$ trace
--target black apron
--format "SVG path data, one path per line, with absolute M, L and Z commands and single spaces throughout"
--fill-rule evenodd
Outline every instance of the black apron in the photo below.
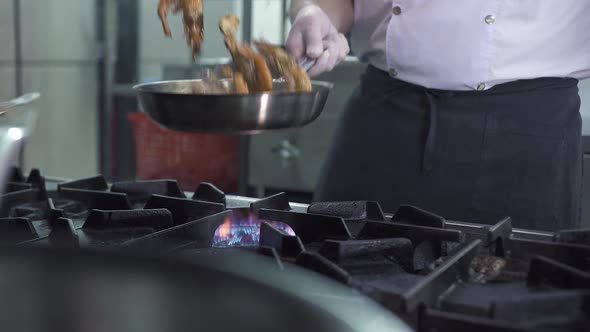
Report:
M 553 231 L 577 227 L 580 223 L 582 161 L 580 100 L 577 80 L 566 78 L 545 78 L 517 81 L 499 85 L 485 91 L 445 91 L 428 89 L 391 78 L 387 73 L 369 66 L 345 111 L 338 127 L 332 149 L 327 159 L 313 201 L 336 201 L 369 200 L 378 201 L 387 212 L 394 212 L 401 205 L 414 205 L 453 220 L 491 224 L 506 216 L 512 217 L 514 227 Z

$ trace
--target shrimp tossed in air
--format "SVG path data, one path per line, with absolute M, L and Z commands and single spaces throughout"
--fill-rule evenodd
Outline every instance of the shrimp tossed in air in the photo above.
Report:
M 284 79 L 286 86 L 286 90 L 290 92 L 308 92 L 312 90 L 312 86 L 311 81 L 306 71 L 300 67 L 293 57 L 288 54 L 285 50 L 280 47 L 273 45 L 261 40 L 253 41 L 253 42 L 259 52 L 265 56 L 271 68 L 275 71 Z
M 219 29 L 224 37 L 224 43 L 232 58 L 232 66 L 225 66 L 220 71 L 221 77 L 233 79 L 233 93 L 246 93 L 269 92 L 273 90 L 273 79 L 271 69 L 282 77 L 286 91 L 295 92 L 307 92 L 312 90 L 311 81 L 305 70 L 298 65 L 294 58 L 281 48 L 261 40 L 254 42 L 256 50 L 246 43 L 241 43 L 236 39 L 235 35 L 240 23 L 239 17 L 229 13 L 219 20 Z M 171 38 L 172 34 L 167 18 L 168 12 L 177 13 L 182 11 L 184 29 L 188 45 L 192 48 L 193 61 L 196 61 L 196 57 L 200 52 L 200 48 L 204 37 L 202 0 L 159 0 L 158 7 L 158 13 L 165 35 Z
M 202 0 L 159 0 L 158 7 L 158 15 L 162 23 L 164 33 L 167 37 L 171 37 L 172 33 L 167 19 L 167 15 L 171 10 L 174 14 L 182 11 L 183 15 L 183 19 L 184 33 L 189 47 L 191 48 L 192 52 L 193 61 L 195 61 L 197 56 L 200 52 L 201 45 L 204 38 L 204 24 Z
M 265 92 L 272 91 L 273 85 L 272 76 L 269 68 L 263 56 L 257 53 L 247 44 L 239 45 L 235 37 L 235 33 L 240 23 L 239 19 L 234 15 L 224 15 L 219 22 L 219 28 L 223 35 L 225 44 L 231 55 L 236 72 L 240 74 L 247 86 L 249 92 Z

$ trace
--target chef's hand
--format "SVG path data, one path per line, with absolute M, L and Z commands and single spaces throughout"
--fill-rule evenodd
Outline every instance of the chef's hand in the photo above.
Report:
M 326 14 L 320 7 L 314 5 L 310 5 L 302 8 L 296 15 L 287 39 L 286 48 L 295 58 L 299 59 L 305 56 L 312 59 L 316 59 L 316 63 L 308 72 L 310 76 L 316 76 L 324 72 L 330 71 L 338 64 L 342 62 L 350 51 L 347 39 L 343 34 L 339 33 Z

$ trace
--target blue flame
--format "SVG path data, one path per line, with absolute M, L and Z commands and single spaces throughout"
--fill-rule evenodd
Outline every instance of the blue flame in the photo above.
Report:
M 247 216 L 240 216 L 234 213 L 234 219 L 225 221 L 223 225 L 219 226 L 215 233 L 213 240 L 213 248 L 244 247 L 258 246 L 260 238 L 260 228 L 262 221 L 256 219 L 251 213 Z M 269 221 L 265 221 L 273 226 L 287 235 L 295 236 L 295 232 L 287 225 L 281 222 Z

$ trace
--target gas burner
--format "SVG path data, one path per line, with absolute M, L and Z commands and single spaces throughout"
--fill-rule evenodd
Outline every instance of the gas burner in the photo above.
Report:
M 257 200 L 227 195 L 210 183 L 201 183 L 192 194 L 185 194 L 174 180 L 131 181 L 108 184 L 102 176 L 61 183 L 55 191 L 46 191 L 46 181 L 36 169 L 27 178 L 15 168 L 4 190 L 0 212 L 0 245 L 9 245 L 78 248 L 114 248 L 145 253 L 196 256 L 219 260 L 244 252 L 254 253 L 272 261 L 278 273 L 289 273 L 291 267 L 300 266 L 312 274 L 334 280 L 355 292 L 363 293 L 403 319 L 418 331 L 586 331 L 590 326 L 590 230 L 562 230 L 556 234 L 513 229 L 511 219 L 507 217 L 492 225 L 485 225 L 452 221 L 414 206 L 403 205 L 392 215 L 384 214 L 378 202 L 319 202 L 303 207 L 291 203 L 284 193 Z

